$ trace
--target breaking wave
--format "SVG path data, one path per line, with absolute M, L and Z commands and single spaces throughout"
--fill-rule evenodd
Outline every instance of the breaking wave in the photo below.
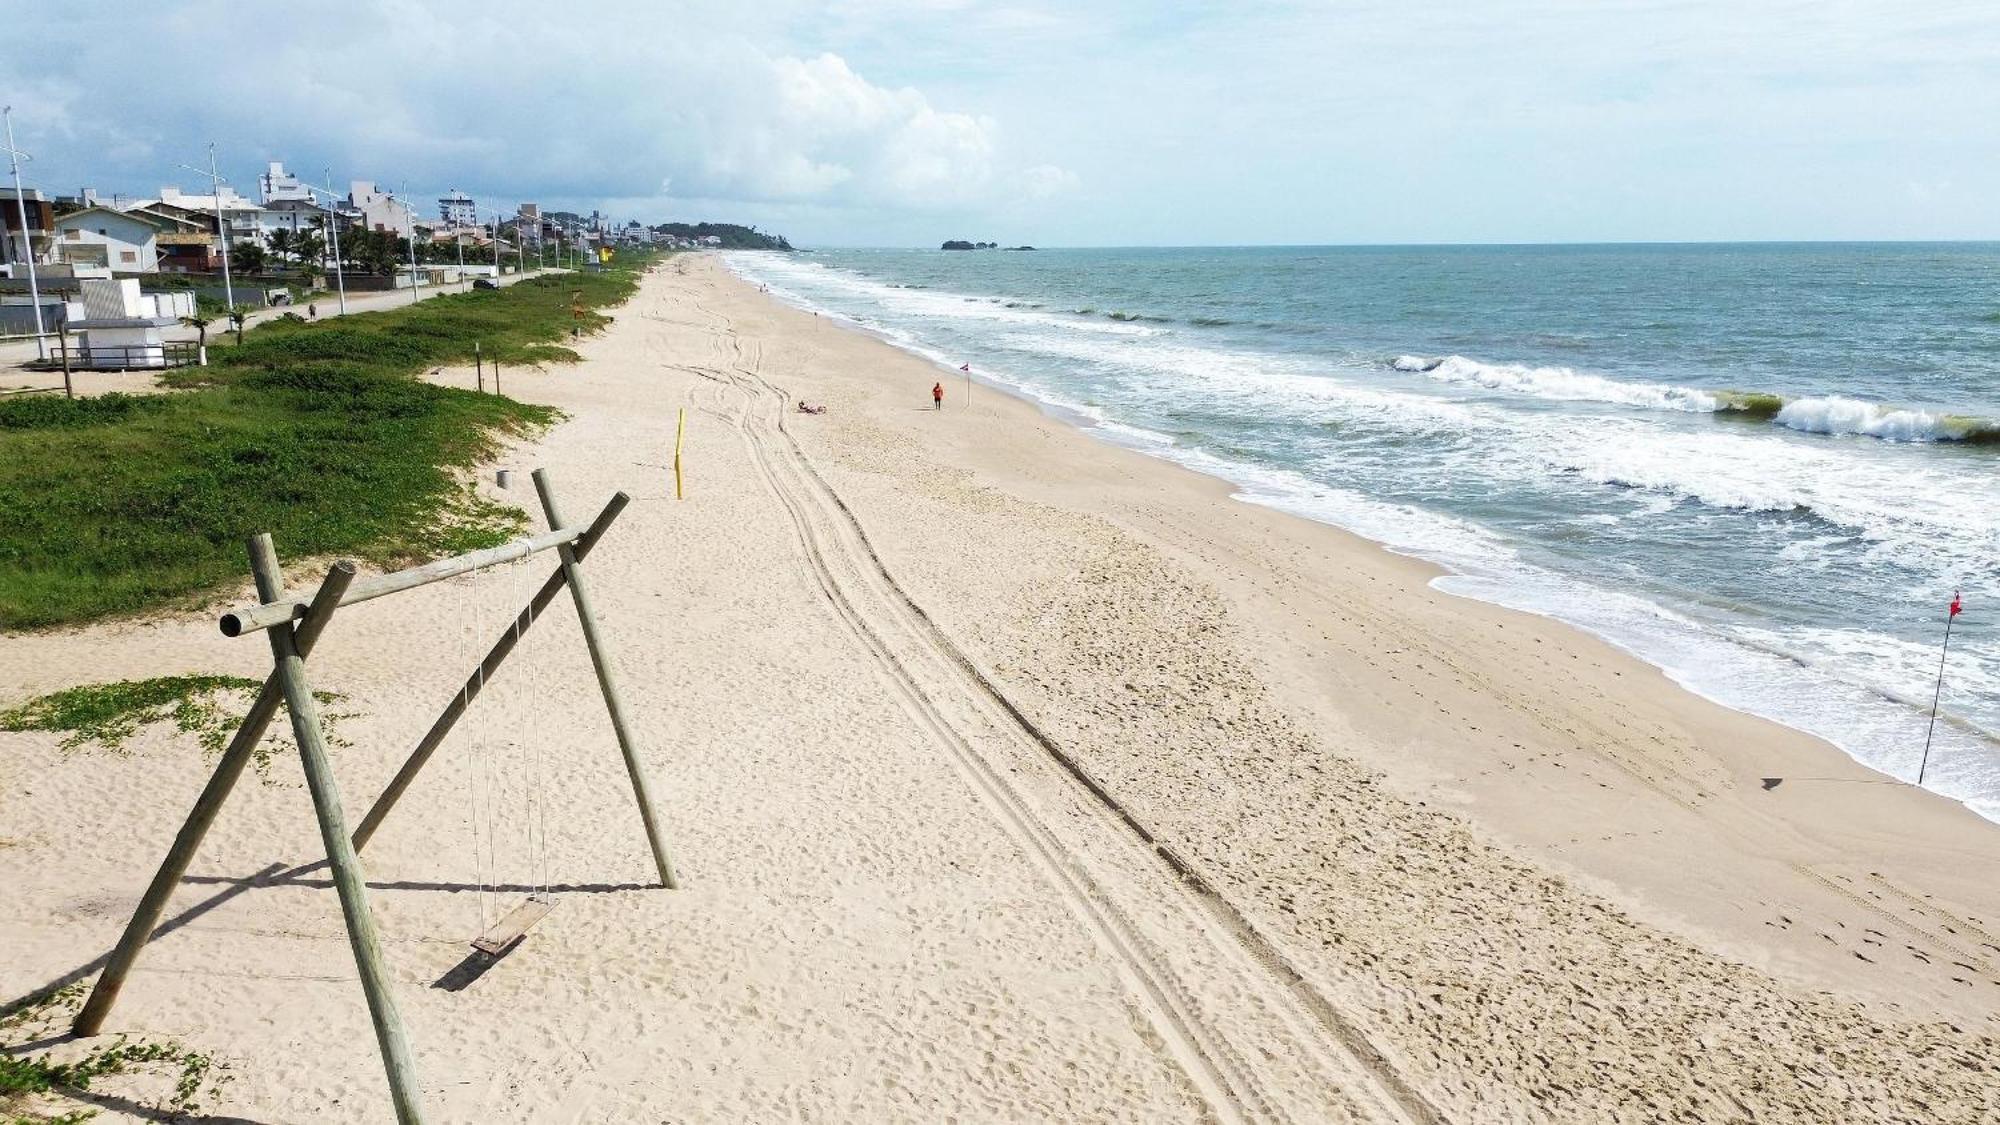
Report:
M 1405 354 L 1387 361 L 1392 370 L 1425 375 L 1439 382 L 1521 394 L 1558 401 L 1586 401 L 1766 421 L 1798 432 L 1839 436 L 1865 436 L 1893 442 L 1953 442 L 1975 444 L 2000 444 L 2000 420 L 1896 407 L 1836 396 L 1788 398 L 1773 393 L 1691 388 L 1665 384 L 1617 380 L 1560 367 L 1484 363 L 1461 356 L 1428 357 Z
M 1440 382 L 1482 387 L 1565 401 L 1592 401 L 1700 413 L 1713 413 L 1721 404 L 1708 392 L 1662 384 L 1623 382 L 1560 367 L 1536 367 L 1508 364 L 1486 364 L 1456 354 L 1436 359 L 1405 355 L 1390 362 L 1396 370 L 1420 372 Z

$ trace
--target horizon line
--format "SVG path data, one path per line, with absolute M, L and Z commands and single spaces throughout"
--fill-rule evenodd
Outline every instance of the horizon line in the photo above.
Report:
M 1237 249 L 1427 249 L 1738 246 L 1955 246 L 2000 245 L 2000 236 L 1984 238 L 1886 238 L 1618 240 L 1532 241 L 1285 242 L 1147 243 L 1100 244 L 1033 244 L 1031 250 Z M 932 244 L 793 243 L 793 250 L 941 250 Z M 1005 252 L 1011 248 L 997 246 L 990 249 Z M 980 253 L 976 250 L 953 253 Z

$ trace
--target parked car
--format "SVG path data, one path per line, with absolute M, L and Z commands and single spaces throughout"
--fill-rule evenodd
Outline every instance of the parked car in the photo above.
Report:
M 486 278 L 478 278 L 473 281 L 473 288 L 487 290 L 497 290 L 499 286 L 496 281 Z

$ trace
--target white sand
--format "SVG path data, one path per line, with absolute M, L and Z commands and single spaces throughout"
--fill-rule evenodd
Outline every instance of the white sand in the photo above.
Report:
M 560 405 L 571 419 L 502 463 L 549 466 L 578 521 L 620 487 L 638 498 L 586 566 L 687 888 L 656 890 L 629 790 L 568 603 L 542 621 L 364 856 L 433 1120 L 1988 1121 L 2000 1116 L 1999 832 L 1952 805 L 1868 774 L 1826 745 L 1691 698 L 1642 665 L 1557 625 L 1430 592 L 1428 570 L 1332 530 L 1236 503 L 1215 482 L 1100 444 L 986 388 L 930 412 L 928 363 L 769 302 L 704 259 L 682 257 L 656 274 L 575 369 L 508 375 L 510 395 Z M 147 951 L 107 1026 L 211 1053 L 232 1077 L 203 1108 L 256 1121 L 384 1120 L 387 1090 L 326 873 L 272 878 L 321 854 L 295 758 L 280 751 L 225 811 L 168 915 L 198 912 Z M 59 750 L 55 735 L 0 734 L 0 1001 L 95 971 L 206 774 L 194 740 L 161 726 L 119 754 Z M 344 609 L 310 663 L 317 687 L 344 693 L 336 761 L 351 822 L 363 811 L 499 624 L 553 560 Z M 223 639 L 209 613 L 0 640 L 0 705 L 72 684 L 200 671 L 262 676 L 269 654 L 261 638 Z M 531 790 L 546 798 L 547 873 L 561 904 L 514 953 L 460 992 L 437 989 L 482 924 L 524 892 L 478 893 L 474 801 L 493 798 L 497 881 L 536 881 L 520 821 Z M 675 503 L 665 471 L 677 408 L 688 406 L 689 499 Z M 99 1082 L 106 1121 L 163 1092 L 143 1076 Z M 824 417 L 789 413 L 799 396 L 831 405 Z

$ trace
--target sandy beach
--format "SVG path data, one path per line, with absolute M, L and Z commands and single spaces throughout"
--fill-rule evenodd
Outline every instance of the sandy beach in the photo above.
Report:
M 518 479 L 489 498 L 534 510 L 525 470 L 545 465 L 570 511 L 591 513 L 619 488 L 635 499 L 586 567 L 685 886 L 660 890 L 573 610 L 557 603 L 362 857 L 434 1121 L 1988 1122 L 2000 1114 L 2000 832 L 1958 805 L 1866 770 L 1829 744 L 1696 698 L 1638 660 L 1564 625 L 1433 591 L 1436 570 L 1335 529 L 1234 500 L 1223 483 L 1103 442 L 1002 393 L 761 294 L 709 256 L 679 255 L 655 270 L 574 367 L 509 373 L 508 394 L 561 408 L 568 419 L 499 459 Z M 227 1078 L 201 1101 L 213 1121 L 386 1120 L 388 1092 L 294 751 L 277 738 L 215 827 L 106 1029 L 198 1050 Z M 199 742 L 164 722 L 113 754 L 38 733 L 0 734 L 0 1002 L 92 979 L 208 772 Z M 315 687 L 338 694 L 334 765 L 356 820 L 553 559 L 536 560 L 343 610 L 310 662 Z M 191 673 L 266 674 L 268 646 L 217 632 L 215 610 L 254 601 L 247 582 L 201 611 L 0 639 L 0 708 L 75 684 Z M 468 984 L 461 967 L 485 922 L 545 884 L 559 904 L 518 948 Z M 155 1121 L 164 1079 L 135 1075 L 33 1109 Z M 311 590 L 330 560 L 287 560 L 290 588 Z M 686 499 L 666 468 L 685 409 Z

